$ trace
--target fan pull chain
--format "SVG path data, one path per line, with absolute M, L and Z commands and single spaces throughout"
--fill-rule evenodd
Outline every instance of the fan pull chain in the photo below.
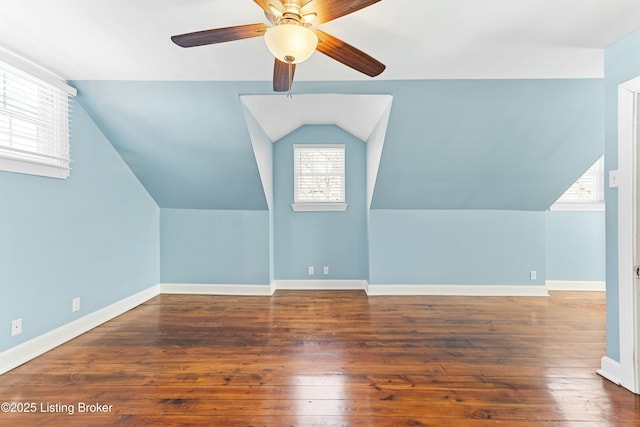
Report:
M 288 98 L 292 98 L 291 90 L 292 88 L 293 76 L 293 64 L 294 58 L 290 56 L 285 56 L 285 60 L 287 61 L 288 67 L 288 91 L 287 96 Z
M 292 67 L 293 67 L 291 62 L 289 62 L 288 73 L 289 73 L 289 77 L 288 92 L 287 97 L 292 98 L 292 94 L 291 93 L 293 76 L 292 75 Z

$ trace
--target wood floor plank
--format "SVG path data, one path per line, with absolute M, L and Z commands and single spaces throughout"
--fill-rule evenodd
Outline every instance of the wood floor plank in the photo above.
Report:
M 279 291 L 272 297 L 240 297 L 168 295 L 160 296 L 0 377 L 0 402 L 35 406 L 34 413 L 0 412 L 0 426 L 108 426 L 343 426 L 416 426 L 603 427 L 640 425 L 640 398 L 594 374 L 605 351 L 605 301 L 603 293 L 553 292 L 549 298 L 509 297 L 367 297 L 363 292 L 317 292 Z

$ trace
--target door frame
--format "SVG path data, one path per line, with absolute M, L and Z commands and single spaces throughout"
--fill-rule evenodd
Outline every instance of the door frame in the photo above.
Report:
M 639 327 L 638 323 L 639 319 L 635 288 L 634 267 L 636 263 L 636 245 L 640 243 L 636 241 L 636 218 L 638 211 L 637 188 L 637 172 L 638 139 L 638 106 L 637 101 L 640 95 L 640 76 L 621 84 L 618 89 L 618 280 L 619 302 L 620 381 L 621 385 L 635 393 L 640 393 L 640 371 L 636 358 L 639 348 L 638 338 Z

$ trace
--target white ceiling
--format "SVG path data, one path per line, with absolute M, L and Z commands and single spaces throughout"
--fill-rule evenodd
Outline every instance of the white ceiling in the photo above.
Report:
M 249 110 L 270 140 L 276 142 L 291 132 L 304 125 L 336 125 L 361 140 L 366 142 L 392 101 L 392 95 L 355 95 L 333 94 L 301 94 L 290 98 L 279 95 L 241 95 L 242 102 Z
M 601 77 L 603 73 L 603 49 L 640 26 L 640 0 L 383 0 L 365 9 L 323 25 L 322 29 L 365 51 L 388 66 L 378 80 L 460 78 L 538 78 Z M 175 46 L 170 40 L 170 35 L 206 29 L 266 21 L 261 8 L 250 0 L 0 0 L 0 45 L 40 64 L 67 80 L 271 80 L 273 61 L 260 37 L 217 45 L 185 49 Z M 308 62 L 298 65 L 295 80 L 335 80 L 370 79 L 316 52 Z

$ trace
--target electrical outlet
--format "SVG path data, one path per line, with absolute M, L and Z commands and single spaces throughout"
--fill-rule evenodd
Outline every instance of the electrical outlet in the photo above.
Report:
M 530 271 L 530 280 L 536 280 L 537 278 L 537 272 L 535 271 Z
M 76 312 L 80 310 L 80 297 L 77 297 L 72 299 L 72 312 Z
M 329 268 L 328 266 L 324 266 L 323 269 L 323 273 L 324 275 L 328 275 L 329 273 Z
M 21 334 L 22 332 L 22 319 L 16 319 L 11 322 L 11 336 L 15 336 Z
M 618 187 L 618 170 L 612 170 L 610 171 L 609 172 L 609 186 L 610 188 L 614 188 Z
M 314 266 L 308 266 L 308 276 L 309 274 L 311 276 L 315 274 L 314 270 Z

